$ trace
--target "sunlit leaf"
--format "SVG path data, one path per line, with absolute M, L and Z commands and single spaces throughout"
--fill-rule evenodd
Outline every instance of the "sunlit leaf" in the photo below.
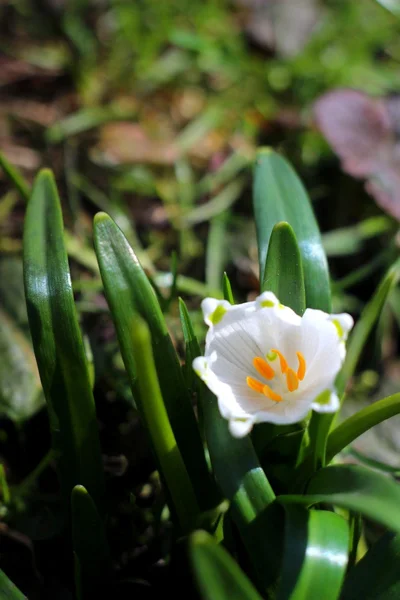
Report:
M 77 319 L 63 234 L 63 225 L 59 198 L 51 171 L 43 170 L 36 179 L 26 213 L 24 233 L 24 279 L 29 322 L 35 354 L 48 408 L 54 450 L 58 460 L 59 474 L 65 500 L 69 504 L 70 495 L 74 485 L 83 484 L 88 489 L 99 510 L 103 511 L 105 504 L 103 470 L 95 408 L 83 342 Z
M 361 514 L 395 531 L 400 532 L 400 487 L 394 480 L 381 473 L 356 465 L 343 464 L 328 467 L 321 469 L 310 479 L 304 495 L 283 495 L 276 498 L 280 502 L 298 503 L 308 505 L 319 503 L 326 503 L 336 506 L 342 507 Z
M 263 279 L 261 287 L 261 291 L 271 291 L 275 293 L 281 303 L 291 308 L 300 316 L 304 313 L 306 306 L 304 279 L 301 257 L 295 234 L 291 226 L 285 222 L 280 222 L 275 225 L 271 234 Z
M 281 582 L 277 596 L 278 600 L 307 600 L 311 598 L 329 600 L 337 600 L 345 573 L 348 558 L 349 536 L 348 525 L 342 517 L 332 512 L 320 510 L 307 510 L 302 507 L 291 505 L 285 505 L 285 541 Z
M 273 228 L 279 221 L 286 221 L 292 227 L 298 242 L 303 265 L 306 296 L 306 306 L 323 310 L 330 312 L 330 289 L 328 269 L 326 258 L 322 245 L 319 229 L 307 194 L 300 180 L 288 162 L 281 156 L 269 149 L 262 149 L 258 152 L 255 166 L 253 194 L 254 212 L 257 232 L 260 272 L 260 280 L 264 281 L 264 272 L 269 242 Z
M 190 396 L 184 380 L 177 354 L 170 338 L 162 312 L 154 291 L 134 252 L 121 231 L 110 217 L 104 213 L 99 213 L 95 219 L 95 246 L 106 296 L 113 317 L 124 362 L 137 405 L 141 411 L 141 400 L 137 382 L 137 369 L 132 348 L 132 329 L 135 325 L 135 314 L 141 315 L 149 326 L 155 363 L 163 399 L 176 440 L 195 490 L 196 496 L 202 509 L 206 510 L 215 506 L 216 494 L 215 485 L 210 476 L 206 462 L 203 447 Z

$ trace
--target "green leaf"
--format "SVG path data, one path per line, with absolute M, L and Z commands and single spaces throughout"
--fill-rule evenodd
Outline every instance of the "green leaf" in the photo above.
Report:
M 332 512 L 320 510 L 307 510 L 302 507 L 291 505 L 285 505 L 285 541 L 281 583 L 278 592 L 277 600 L 308 600 L 312 598 L 328 600 L 336 600 L 339 596 L 346 569 L 348 557 L 349 535 L 348 525 L 342 517 Z
M 387 419 L 400 413 L 400 393 L 398 393 L 375 402 L 365 407 L 344 421 L 330 433 L 327 444 L 326 459 L 328 463 L 340 452 L 357 438 L 364 433 L 376 425 Z
M 261 287 L 261 291 L 273 291 L 281 303 L 291 308 L 300 316 L 305 312 L 306 304 L 304 278 L 301 255 L 293 229 L 287 222 L 280 222 L 274 226 L 271 234 L 263 279 Z
M 257 232 L 260 272 L 260 281 L 264 281 L 264 272 L 268 247 L 273 228 L 279 221 L 287 221 L 293 228 L 299 247 L 303 265 L 307 307 L 315 308 L 330 312 L 331 301 L 328 268 L 325 254 L 323 248 L 319 231 L 308 196 L 299 178 L 286 160 L 270 149 L 264 147 L 258 151 L 255 167 L 253 197 L 255 220 Z
M 79 484 L 72 489 L 71 502 L 72 526 L 72 539 L 76 565 L 79 576 L 77 583 L 78 597 L 83 600 L 99 596 L 111 573 L 110 555 L 103 523 L 94 503 L 86 489 Z
M 28 340 L 8 315 L 0 309 L 0 414 L 5 415 L 16 422 L 20 422 L 29 418 L 43 406 L 44 400 L 38 371 L 33 350 Z
M 350 572 L 347 577 L 339 600 L 395 600 L 400 598 L 400 574 L 399 570 L 400 560 L 400 535 L 387 532 L 374 544 L 357 564 Z
M 227 250 L 229 243 L 227 239 L 227 228 L 229 217 L 229 211 L 222 211 L 210 220 L 205 257 L 205 281 L 207 286 L 212 289 L 218 289 L 222 280 L 225 267 L 229 258 Z
M 389 293 L 393 286 L 397 281 L 400 271 L 400 260 L 397 260 L 384 278 L 371 300 L 364 309 L 349 339 L 345 361 L 335 383 L 337 391 L 343 402 L 343 397 L 347 383 L 353 375 L 370 334 L 380 315 Z M 312 440 L 311 450 L 313 457 L 314 468 L 326 465 L 326 446 L 330 429 L 335 418 L 335 414 L 314 414 L 311 421 L 310 428 L 310 436 Z
M 5 174 L 11 182 L 19 192 L 21 196 L 25 201 L 29 200 L 30 193 L 30 189 L 28 184 L 23 177 L 19 171 L 12 165 L 8 161 L 2 153 L 0 153 L 0 166 L 3 170 Z
M 199 411 L 204 422 L 204 432 L 215 477 L 224 497 L 230 501 L 234 518 L 261 585 L 266 590 L 273 586 L 277 575 L 278 551 L 280 534 L 279 523 L 267 508 L 274 502 L 275 495 L 262 469 L 249 436 L 239 439 L 233 437 L 229 432 L 228 423 L 219 412 L 217 399 L 204 384 L 199 386 Z M 182 313 L 184 321 L 184 330 L 191 341 L 193 357 L 200 355 L 200 348 L 194 333 L 187 309 Z M 271 543 L 274 535 L 277 539 L 275 548 Z
M 241 570 L 235 561 L 224 548 L 218 545 L 210 535 L 203 531 L 197 531 L 190 536 L 190 555 L 192 566 L 200 593 L 203 600 L 261 600 L 261 597 L 256 590 L 251 582 Z
M 230 281 L 226 272 L 224 272 L 223 277 L 223 293 L 224 299 L 233 304 L 235 303 L 234 300 L 232 289 Z
M 54 178 L 50 171 L 42 170 L 36 179 L 26 213 L 24 233 L 24 280 L 29 322 L 36 359 L 48 408 L 53 445 L 58 462 L 60 481 L 65 500 L 69 505 L 71 491 L 76 484 L 85 485 L 100 511 L 104 511 L 105 497 L 103 471 L 94 401 L 91 389 L 83 343 L 74 303 L 67 257 L 63 237 L 63 225 L 60 204 Z
M 145 321 L 138 315 L 132 321 L 131 333 L 132 337 L 132 349 L 138 372 L 138 379 L 142 410 L 142 417 L 151 440 L 162 475 L 165 481 L 182 530 L 186 532 L 193 528 L 199 511 L 195 494 L 178 446 L 171 427 L 161 393 L 153 357 L 151 341 L 149 329 Z
M 167 329 L 160 307 L 153 289 L 136 256 L 122 232 L 109 216 L 104 213 L 97 213 L 94 224 L 95 246 L 106 296 L 115 325 L 123 359 L 131 385 L 135 401 L 142 412 L 140 396 L 137 384 L 137 370 L 132 349 L 132 330 L 135 314 L 140 314 L 148 324 L 151 335 L 154 358 L 163 399 L 165 404 L 172 429 L 193 485 L 201 509 L 206 510 L 216 505 L 216 490 L 209 473 L 198 427 L 178 358 Z
M 299 315 L 303 314 L 306 309 L 304 279 L 301 257 L 295 234 L 291 226 L 285 222 L 280 222 L 274 226 L 270 239 L 261 291 L 273 291 L 282 304 L 291 308 Z M 293 440 L 292 436 L 287 437 L 285 434 L 293 432 L 294 426 L 275 425 L 268 423 L 260 423 L 252 433 L 253 443 L 259 457 L 264 457 L 266 448 L 270 445 L 274 437 L 279 436 L 280 451 L 277 453 L 284 457 L 280 462 L 288 464 L 287 448 L 289 450 L 290 458 L 295 464 L 297 454 L 292 444 Z M 298 436 L 297 453 L 300 449 L 302 434 Z M 291 471 L 292 464 L 288 467 Z M 266 472 L 270 475 L 270 471 Z
M 324 468 L 317 472 L 310 480 L 304 495 L 281 495 L 276 499 L 282 503 L 297 503 L 310 505 L 322 502 L 341 507 L 357 512 L 395 531 L 400 532 L 400 487 L 397 482 L 378 472 L 356 465 L 343 464 Z
M 366 343 L 373 328 L 381 314 L 384 305 L 391 289 L 398 280 L 400 273 L 400 260 L 396 261 L 382 281 L 374 295 L 363 311 L 349 339 L 345 361 L 342 369 L 336 381 L 336 385 L 339 395 L 343 395 L 347 383 L 354 373 L 357 365 Z
M 2 600 L 26 600 L 26 596 L 23 595 L 20 591 L 0 568 L 0 596 Z
M 179 298 L 179 306 L 180 318 L 185 345 L 185 363 L 183 369 L 184 374 L 187 387 L 194 392 L 198 392 L 201 380 L 195 375 L 192 365 L 194 359 L 201 354 L 200 348 L 196 337 L 193 328 L 187 308 L 182 298 Z

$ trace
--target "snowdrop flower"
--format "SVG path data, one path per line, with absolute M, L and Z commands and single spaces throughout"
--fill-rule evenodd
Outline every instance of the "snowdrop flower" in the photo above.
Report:
M 311 409 L 320 412 L 335 412 L 339 407 L 339 400 L 334 389 L 334 382 L 346 354 L 345 341 L 354 321 L 349 314 L 330 315 L 319 310 L 307 309 L 302 318 L 289 308 L 282 305 L 273 293 L 265 292 L 254 301 L 232 306 L 227 301 L 207 298 L 201 303 L 205 321 L 209 328 L 206 339 L 205 355 L 194 359 L 193 366 L 195 371 L 217 397 L 220 411 L 223 417 L 229 420 L 229 427 L 233 436 L 242 437 L 249 433 L 255 423 L 265 422 L 280 424 L 291 424 L 302 420 Z

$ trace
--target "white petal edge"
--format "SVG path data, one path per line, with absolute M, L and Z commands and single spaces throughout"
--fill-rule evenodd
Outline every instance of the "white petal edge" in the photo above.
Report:
M 327 394 L 326 400 L 321 403 L 316 399 L 311 405 L 312 410 L 319 413 L 333 413 L 337 411 L 340 407 L 340 400 L 336 393 L 335 389 L 329 389 L 319 395 Z
M 337 330 L 339 337 L 340 341 L 346 341 L 348 336 L 349 331 L 351 330 L 354 324 L 353 318 L 347 313 L 342 313 L 338 314 L 330 314 L 329 319 L 335 326 Z
M 251 430 L 253 428 L 254 422 L 252 419 L 231 419 L 229 422 L 229 430 L 232 436 L 237 438 L 241 438 L 246 436 Z

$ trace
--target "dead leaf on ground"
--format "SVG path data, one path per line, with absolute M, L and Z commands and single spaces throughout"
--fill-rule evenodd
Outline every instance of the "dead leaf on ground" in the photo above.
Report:
M 5 115 L 14 117 L 22 120 L 26 120 L 44 127 L 48 127 L 61 118 L 61 111 L 53 104 L 47 104 L 31 100 L 12 98 L 0 104 L 0 115 L 4 114 Z
M 4 56 L 0 56 L 0 87 L 8 85 L 34 77 L 45 77 L 43 78 L 53 77 L 59 75 L 59 71 L 47 69 L 30 64 L 25 61 L 2 55 Z
M 237 0 L 238 4 L 245 6 L 248 10 L 248 17 L 245 28 L 250 38 L 256 43 L 263 47 L 275 50 L 278 55 L 285 57 L 295 56 L 300 52 L 309 39 L 322 14 L 321 6 L 317 0 L 280 0 Z
M 400 96 L 384 97 L 372 97 L 361 91 L 350 89 L 337 89 L 323 95 L 314 105 L 314 112 L 316 124 L 340 158 L 343 170 L 354 177 L 366 179 L 366 191 L 372 195 L 383 210 L 400 220 Z
M 93 149 L 96 154 L 108 162 L 116 164 L 129 164 L 144 163 L 160 165 L 173 165 L 179 155 L 179 150 L 172 140 L 158 139 L 149 136 L 142 126 L 136 123 L 124 122 L 110 123 L 102 127 L 100 131 L 100 139 L 98 145 Z

